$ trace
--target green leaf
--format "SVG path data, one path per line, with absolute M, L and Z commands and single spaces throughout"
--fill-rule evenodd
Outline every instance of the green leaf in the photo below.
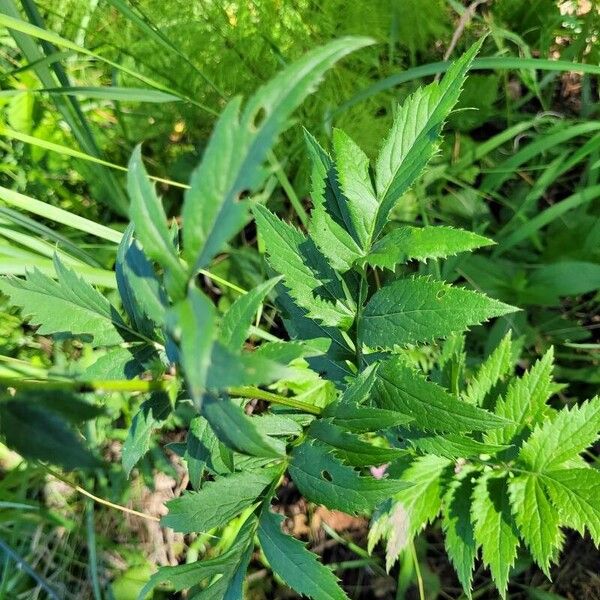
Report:
M 365 406 L 338 401 L 328 405 L 322 413 L 322 417 L 332 419 L 333 423 L 344 429 L 357 433 L 373 432 L 388 429 L 392 427 L 408 423 L 413 420 L 410 416 L 395 411 Z
M 249 471 L 218 477 L 213 481 L 205 483 L 200 491 L 194 492 L 184 492 L 182 496 L 167 502 L 169 513 L 161 519 L 161 524 L 182 533 L 205 532 L 228 522 L 235 516 L 256 502 L 262 493 L 280 473 L 280 467 L 275 467 L 253 471 Z
M 201 407 L 202 397 L 205 390 L 211 361 L 215 323 L 215 310 L 213 305 L 210 301 L 201 291 L 194 287 L 190 287 L 186 298 L 173 307 L 167 317 L 167 321 L 175 339 L 180 340 L 180 358 L 187 381 L 189 391 L 197 407 Z
M 375 293 L 367 304 L 359 324 L 359 341 L 372 348 L 392 349 L 396 346 L 429 342 L 435 339 L 466 330 L 471 326 L 517 310 L 512 307 L 477 292 L 450 286 L 442 282 L 422 277 L 408 279 L 400 279 L 388 284 Z
M 386 361 L 380 365 L 373 389 L 373 397 L 375 405 L 384 409 L 396 411 L 413 418 L 415 427 L 431 431 L 438 431 L 454 433 L 476 430 L 483 431 L 504 425 L 507 421 L 484 410 L 461 401 L 436 384 L 430 381 L 407 365 L 401 357 L 396 357 Z
M 165 286 L 174 299 L 179 299 L 183 294 L 187 281 L 187 277 L 176 253 L 169 230 L 165 213 L 160 200 L 156 193 L 154 185 L 149 178 L 142 161 L 141 152 L 141 146 L 137 145 L 131 157 L 128 167 L 127 187 L 130 200 L 130 217 L 135 227 L 135 232 L 147 256 L 165 269 Z
M 151 395 L 149 399 L 143 402 L 133 419 L 123 446 L 122 453 L 122 465 L 128 478 L 132 469 L 143 456 L 148 452 L 153 431 L 166 417 L 171 412 L 171 403 L 168 394 L 164 392 L 156 392 Z
M 204 267 L 221 249 L 224 243 L 236 233 L 244 222 L 247 205 L 240 201 L 240 195 L 247 190 L 253 191 L 264 181 L 265 173 L 262 165 L 277 136 L 286 126 L 289 116 L 322 79 L 325 72 L 347 54 L 369 44 L 371 40 L 356 37 L 339 39 L 314 50 L 292 64 L 257 91 L 240 114 L 240 99 L 236 98 L 228 104 L 218 122 L 199 166 L 193 173 L 190 182 L 191 188 L 186 194 L 183 210 L 184 256 L 195 272 Z
M 230 548 L 225 552 L 217 557 L 174 566 L 160 567 L 141 590 L 138 596 L 138 600 L 145 600 L 150 592 L 161 583 L 169 582 L 176 593 L 209 581 L 209 586 L 199 593 L 194 594 L 193 598 L 197 600 L 213 597 L 234 600 L 241 598 L 241 588 L 238 595 L 227 596 L 230 587 L 233 587 L 236 574 L 241 570 L 245 572 L 248 565 L 253 547 L 253 540 L 257 524 L 256 518 L 251 517 L 243 525 Z
M 597 440 L 600 429 L 600 397 L 596 397 L 580 405 L 563 409 L 551 419 L 536 428 L 521 449 L 519 456 L 519 460 L 536 472 L 540 472 L 558 468 L 587 448 Z
M 409 443 L 421 452 L 454 459 L 465 458 L 476 458 L 483 454 L 493 455 L 509 448 L 511 446 L 485 443 L 463 435 L 455 434 L 440 435 L 409 431 L 404 435 Z
M 154 333 L 154 327 L 162 328 L 168 303 L 165 292 L 157 278 L 152 266 L 133 237 L 133 227 L 131 224 L 127 229 L 118 248 L 115 267 L 117 283 L 123 305 L 132 322 L 140 332 L 147 336 L 152 337 Z
M 220 443 L 205 417 L 197 416 L 191 420 L 186 443 L 186 448 L 184 456 L 188 466 L 188 473 L 193 487 L 197 490 L 202 487 L 202 479 L 206 468 L 210 473 L 219 475 L 227 474 L 232 470 L 228 466 L 231 462 L 231 451 Z
M 7 278 L 0 279 L 0 290 L 11 298 L 12 303 L 20 307 L 24 318 L 30 318 L 33 325 L 40 324 L 37 334 L 44 335 L 48 334 L 58 338 L 68 338 L 75 337 L 98 346 L 108 346 L 122 343 L 127 330 L 124 321 L 106 298 L 73 271 L 62 264 L 55 255 L 54 263 L 57 275 L 57 282 L 36 269 L 28 272 L 25 279 Z
M 292 297 L 299 305 L 309 311 L 307 316 L 312 319 L 317 319 L 325 325 L 347 329 L 353 323 L 354 311 L 347 298 L 342 282 L 324 257 L 318 250 L 310 238 L 306 237 L 294 227 L 280 220 L 266 208 L 257 204 L 254 209 L 257 226 L 261 237 L 265 244 L 269 262 L 276 271 L 284 276 L 284 284 Z
M 220 343 L 231 351 L 238 351 L 243 345 L 248 336 L 253 318 L 262 304 L 265 298 L 277 283 L 280 278 L 273 278 L 254 288 L 236 300 L 222 318 L 220 326 L 219 339 Z
M 308 230 L 311 238 L 316 244 L 319 249 L 329 260 L 332 267 L 339 272 L 344 272 L 349 270 L 357 259 L 361 257 L 363 253 L 355 238 L 350 232 L 354 232 L 351 216 L 348 209 L 348 200 L 343 195 L 339 187 L 338 174 L 332 159 L 318 143 L 312 135 L 305 131 L 305 137 L 312 166 L 311 175 L 311 197 L 313 204 Z
M 387 220 L 390 211 L 403 194 L 408 190 L 437 149 L 439 136 L 445 120 L 457 101 L 468 70 L 482 43 L 481 39 L 449 68 L 442 81 L 419 89 L 405 101 L 395 117 L 393 126 L 376 162 L 376 183 L 377 195 L 380 205 L 375 224 L 375 236 L 379 233 Z
M 90 469 L 99 467 L 100 463 L 82 443 L 82 439 L 56 412 L 49 410 L 40 404 L 16 399 L 0 402 L 0 433 L 3 437 L 6 445 L 28 459 L 47 461 L 59 465 L 67 470 L 80 469 Z
M 254 423 L 255 419 L 247 416 L 242 408 L 228 397 L 218 398 L 210 394 L 204 396 L 202 407 L 202 414 L 207 420 L 220 441 L 230 448 L 239 452 L 259 457 L 276 458 L 285 454 L 285 444 L 278 441 L 260 432 Z
M 543 358 L 536 362 L 531 369 L 520 378 L 511 379 L 505 398 L 499 399 L 494 410 L 496 414 L 514 422 L 499 430 L 490 432 L 486 435 L 486 440 L 492 443 L 505 444 L 512 441 L 527 428 L 532 429 L 534 425 L 542 416 L 548 400 L 554 391 L 552 378 L 553 366 L 553 350 L 551 347 L 545 354 Z
M 426 524 L 434 519 L 440 511 L 442 496 L 442 476 L 451 462 L 447 459 L 434 456 L 422 456 L 413 461 L 402 473 L 400 481 L 407 483 L 409 487 L 399 491 L 393 496 L 391 510 L 384 512 L 380 512 L 374 516 L 368 544 L 370 553 L 381 537 L 387 538 L 386 553 L 386 569 L 390 570 L 401 551 L 408 546 L 412 539 Z
M 369 159 L 351 138 L 341 130 L 333 129 L 333 143 L 335 155 L 335 165 L 337 170 L 340 189 L 347 200 L 347 210 L 350 217 L 352 228 L 347 230 L 355 233 L 355 238 L 362 249 L 368 249 L 371 239 L 378 208 L 378 203 L 370 175 Z
M 337 425 L 332 423 L 325 419 L 316 419 L 308 429 L 308 435 L 334 448 L 335 455 L 343 460 L 343 462 L 352 466 L 377 466 L 392 461 L 405 453 L 404 451 L 394 448 L 379 447 L 364 441 L 355 435 L 347 432 Z
M 293 449 L 289 472 L 301 494 L 310 501 L 349 513 L 364 513 L 369 511 L 378 503 L 406 486 L 405 482 L 389 480 L 377 480 L 372 477 L 362 476 L 351 467 L 344 465 L 332 455 L 330 448 L 313 442 L 306 442 Z
M 83 372 L 77 378 L 83 381 L 98 380 L 113 380 L 132 379 L 140 375 L 147 369 L 146 365 L 154 360 L 158 360 L 158 355 L 155 349 L 146 344 L 132 345 L 128 347 L 114 346 L 109 348 L 93 363 L 83 370 Z
M 422 227 L 402 226 L 393 230 L 375 243 L 365 259 L 368 264 L 378 267 L 384 267 L 393 270 L 397 264 L 412 260 L 424 261 L 428 259 L 445 258 L 459 253 L 494 244 L 492 240 L 471 232 L 446 226 L 428 226 Z
M 563 536 L 560 530 L 559 514 L 548 498 L 538 476 L 534 474 L 522 474 L 512 479 L 509 484 L 509 493 L 514 516 L 522 537 L 530 550 L 535 561 L 550 579 L 549 564 L 555 561 L 564 541 Z
M 336 577 L 330 569 L 319 562 L 319 557 L 306 549 L 305 544 L 281 532 L 283 517 L 264 510 L 260 518 L 258 537 L 262 549 L 269 564 L 273 570 L 284 582 L 288 586 L 299 594 L 318 600 L 344 600 L 348 598 L 338 584 Z
M 474 524 L 475 540 L 482 549 L 482 555 L 485 565 L 489 566 L 493 579 L 502 598 L 506 598 L 506 593 L 510 570 L 516 558 L 519 543 L 518 532 L 511 511 L 509 498 L 505 478 L 496 476 L 491 473 L 484 473 L 477 481 L 473 495 L 472 508 L 472 519 Z
M 495 385 L 511 372 L 513 365 L 513 347 L 510 330 L 504 337 L 497 347 L 481 365 L 475 375 L 469 383 L 463 397 L 465 401 L 478 405 L 482 405 L 485 398 Z
M 592 468 L 570 468 L 545 471 L 540 476 L 553 504 L 558 511 L 561 523 L 578 531 L 583 535 L 586 528 L 589 530 L 590 534 L 596 545 L 600 547 L 600 493 L 600 472 Z
M 475 561 L 477 554 L 477 546 L 475 540 L 474 528 L 471 519 L 471 500 L 474 489 L 474 485 L 471 469 L 466 468 L 458 477 L 451 482 L 444 497 L 444 501 L 442 525 L 444 533 L 444 539 L 446 551 L 455 569 L 467 598 L 471 599 L 472 578 Z

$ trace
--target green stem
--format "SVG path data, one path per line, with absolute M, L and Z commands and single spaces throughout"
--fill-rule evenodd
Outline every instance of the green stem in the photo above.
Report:
M 138 379 L 126 380 L 92 380 L 86 381 L 64 380 L 25 379 L 9 377 L 0 377 L 0 386 L 23 390 L 66 390 L 79 393 L 100 392 L 135 392 L 146 393 L 156 391 L 168 391 L 174 380 L 142 380 Z M 265 391 L 253 386 L 229 387 L 227 392 L 233 396 L 263 400 L 271 403 L 296 409 L 312 414 L 317 415 L 321 413 L 321 408 L 301 401 Z

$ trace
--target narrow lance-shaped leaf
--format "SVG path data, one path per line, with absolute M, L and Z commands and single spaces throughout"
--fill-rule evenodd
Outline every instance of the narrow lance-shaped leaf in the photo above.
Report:
M 393 270 L 396 265 L 411 260 L 423 261 L 430 259 L 445 258 L 459 253 L 473 250 L 477 248 L 494 244 L 492 240 L 471 232 L 444 226 L 428 226 L 422 227 L 402 226 L 396 228 L 373 244 L 372 249 L 365 259 L 368 264 L 379 267 L 385 267 Z
M 239 350 L 248 336 L 252 320 L 265 298 L 277 283 L 280 278 L 273 278 L 254 288 L 236 300 L 231 306 L 222 318 L 220 326 L 219 339 L 224 346 L 233 351 Z
M 300 594 L 316 600 L 347 600 L 347 596 L 339 586 L 336 577 L 330 569 L 320 563 L 318 556 L 307 550 L 304 544 L 281 531 L 281 525 L 283 517 L 264 510 L 261 516 L 258 532 L 258 536 L 261 547 L 272 569 L 287 585 Z
M 484 410 L 464 402 L 448 393 L 445 389 L 430 381 L 407 365 L 402 358 L 398 357 L 385 362 L 379 367 L 373 390 L 373 401 L 376 406 L 389 410 L 394 410 L 413 418 L 415 428 L 431 431 L 441 431 L 453 433 L 476 430 L 485 430 L 500 427 L 508 422 Z
M 228 104 L 215 129 L 201 163 L 192 175 L 189 190 L 186 194 L 183 210 L 184 234 L 184 255 L 194 271 L 207 265 L 228 239 L 239 230 L 245 219 L 246 205 L 239 200 L 242 192 L 256 189 L 266 176 L 262 165 L 277 136 L 284 128 L 290 115 L 308 94 L 312 92 L 327 70 L 347 54 L 372 42 L 366 38 L 342 38 L 313 51 L 294 63 L 257 91 L 240 114 L 240 101 L 238 97 Z
M 127 187 L 130 199 L 130 216 L 135 226 L 135 232 L 143 247 L 145 254 L 164 268 L 165 272 L 165 282 L 167 289 L 174 299 L 182 298 L 187 281 L 187 276 L 175 251 L 169 231 L 166 216 L 161 202 L 156 193 L 154 185 L 149 178 L 142 161 L 141 152 L 141 146 L 137 145 L 129 161 L 128 170 Z
M 399 110 L 390 133 L 379 155 L 376 165 L 376 182 L 377 196 L 380 204 L 374 228 L 374 240 L 386 222 L 390 211 L 403 194 L 408 190 L 437 149 L 438 140 L 443 124 L 459 97 L 467 72 L 483 41 L 481 39 L 450 67 L 440 83 L 436 82 L 418 90 L 406 100 Z

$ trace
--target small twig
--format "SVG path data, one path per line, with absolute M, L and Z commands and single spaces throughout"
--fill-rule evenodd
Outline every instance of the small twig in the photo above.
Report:
M 416 551 L 415 547 L 414 542 L 410 542 L 410 549 L 411 555 L 413 562 L 418 585 L 419 595 L 420 600 L 425 600 L 425 595 L 424 584 Z
M 50 468 L 44 465 L 41 466 L 51 475 L 71 488 L 94 501 L 105 506 L 152 521 L 156 522 L 160 522 L 159 518 L 138 511 L 112 502 L 94 495 L 90 492 L 78 485 L 71 482 Z

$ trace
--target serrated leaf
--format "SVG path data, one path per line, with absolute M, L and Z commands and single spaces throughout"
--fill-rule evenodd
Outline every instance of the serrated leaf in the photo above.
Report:
M 483 561 L 490 569 L 493 579 L 502 598 L 506 597 L 510 569 L 516 559 L 519 542 L 518 533 L 511 511 L 509 497 L 505 478 L 496 476 L 490 473 L 486 473 L 479 477 L 473 493 L 472 504 L 472 517 L 477 545 L 481 546 Z
M 149 451 L 152 433 L 162 420 L 164 420 L 171 410 L 171 403 L 168 394 L 164 392 L 156 392 L 151 395 L 149 399 L 143 402 L 133 419 L 122 449 L 122 465 L 128 478 L 135 464 Z
M 204 398 L 202 404 L 202 414 L 207 420 L 220 441 L 230 448 L 242 453 L 260 457 L 275 458 L 280 457 L 285 454 L 285 444 L 262 433 L 254 424 L 255 419 L 247 416 L 242 408 L 228 397 L 218 398 L 208 393 Z
M 578 531 L 583 535 L 586 528 L 589 530 L 590 534 L 596 545 L 600 547 L 600 493 L 600 474 L 595 468 L 570 468 L 545 471 L 540 477 L 550 497 L 560 516 L 561 523 Z
M 210 301 L 201 291 L 194 287 L 190 287 L 186 298 L 174 306 L 166 317 L 169 328 L 174 336 L 180 343 L 180 359 L 185 375 L 189 391 L 197 407 L 201 406 L 202 398 L 208 379 L 215 332 L 215 310 L 213 305 Z
M 510 330 L 504 337 L 497 347 L 480 366 L 477 372 L 468 384 L 466 392 L 463 395 L 464 400 L 473 404 L 482 405 L 485 398 L 495 385 L 505 377 L 513 369 L 512 354 L 513 345 Z
M 339 327 L 343 329 L 349 328 L 354 318 L 354 312 L 350 306 L 341 280 L 311 239 L 306 237 L 294 227 L 282 221 L 262 205 L 256 205 L 253 210 L 260 235 L 265 244 L 269 262 L 276 271 L 284 276 L 284 284 L 292 297 L 300 306 L 308 311 L 307 316 L 312 319 L 318 319 L 323 325 Z
M 380 205 L 375 224 L 375 236 L 379 233 L 387 220 L 390 211 L 403 194 L 408 190 L 437 149 L 438 139 L 445 120 L 458 99 L 468 70 L 472 61 L 481 47 L 481 39 L 449 68 L 441 82 L 436 82 L 418 90 L 405 101 L 395 117 L 393 126 L 376 162 L 376 183 L 377 195 Z
M 490 429 L 504 425 L 506 421 L 484 410 L 462 401 L 450 394 L 441 387 L 430 381 L 407 365 L 401 357 L 396 357 L 386 361 L 379 366 L 375 383 L 373 387 L 373 402 L 377 407 L 402 413 L 414 419 L 414 426 L 425 430 L 458 433 L 466 431 Z
M 392 350 L 396 346 L 427 342 L 456 333 L 465 331 L 471 326 L 517 310 L 512 307 L 477 292 L 450 286 L 442 282 L 422 277 L 408 279 L 400 279 L 387 284 L 373 295 L 366 306 L 359 324 L 359 341 L 370 347 Z
M 177 256 L 168 227 L 166 216 L 161 202 L 156 193 L 154 185 L 148 176 L 141 157 L 141 146 L 137 145 L 133 152 L 128 165 L 127 188 L 130 200 L 129 215 L 135 227 L 135 233 L 148 257 L 162 266 L 165 271 L 165 286 L 174 299 L 178 299 L 183 295 L 187 281 L 187 275 Z
M 232 584 L 236 574 L 241 569 L 246 570 L 253 546 L 253 539 L 257 524 L 256 518 L 251 517 L 243 525 L 230 548 L 219 556 L 211 559 L 199 560 L 191 563 L 172 566 L 161 567 L 150 579 L 139 592 L 138 600 L 145 600 L 150 592 L 160 584 L 169 582 L 176 593 L 201 584 L 208 580 L 210 586 L 198 594 L 194 594 L 194 599 L 209 597 L 214 594 L 216 598 L 238 600 L 242 595 L 226 596 L 228 589 Z
M 361 513 L 368 512 L 379 502 L 407 486 L 407 483 L 394 480 L 378 480 L 368 476 L 360 476 L 358 472 L 351 467 L 344 465 L 332 455 L 330 448 L 313 442 L 305 442 L 293 450 L 289 467 L 289 472 L 300 492 L 310 501 L 349 513 Z
M 155 327 L 162 328 L 168 303 L 165 292 L 157 278 L 152 266 L 133 237 L 133 225 L 130 225 L 125 232 L 121 242 L 118 247 L 115 268 L 117 283 L 123 306 L 138 330 L 147 336 L 153 337 Z
M 258 533 L 259 542 L 269 564 L 273 570 L 284 582 L 288 586 L 300 594 L 316 600 L 347 600 L 347 596 L 337 583 L 337 578 L 329 568 L 321 564 L 318 556 L 306 549 L 305 544 L 282 532 L 281 527 L 283 517 L 264 510 L 260 518 Z
M 0 432 L 7 446 L 28 459 L 47 461 L 59 465 L 67 470 L 97 468 L 101 464 L 82 443 L 82 438 L 55 412 L 35 403 L 17 400 L 0 401 Z
M 159 358 L 155 349 L 147 344 L 131 346 L 126 348 L 118 346 L 110 347 L 93 363 L 83 370 L 83 371 L 77 378 L 84 381 L 97 380 L 113 380 L 132 379 L 147 370 L 147 365 L 154 360 Z
M 559 514 L 548 498 L 538 476 L 534 474 L 523 474 L 515 477 L 509 482 L 509 493 L 513 512 L 518 528 L 534 559 L 549 579 L 550 577 L 549 567 L 551 562 L 555 561 L 564 541 L 559 525 Z
M 467 435 L 451 434 L 442 435 L 408 431 L 402 434 L 412 446 L 424 453 L 437 455 L 453 459 L 477 457 L 483 454 L 493 455 L 509 448 L 511 446 L 484 443 L 466 436 Z
M 425 525 L 436 517 L 440 510 L 442 495 L 441 478 L 444 472 L 451 463 L 447 459 L 434 456 L 422 456 L 413 461 L 402 473 L 400 481 L 410 483 L 410 487 L 399 491 L 393 496 L 391 509 L 374 516 L 374 525 L 369 533 L 369 549 L 370 553 L 381 537 L 387 538 L 386 551 L 386 570 L 390 570 L 402 550 L 407 547 L 413 538 Z
M 348 202 L 341 192 L 338 181 L 338 177 L 333 160 L 328 154 L 318 143 L 312 135 L 305 131 L 305 137 L 312 167 L 311 172 L 311 198 L 313 202 L 313 208 L 308 228 L 309 234 L 319 249 L 329 260 L 333 268 L 341 273 L 350 269 L 356 260 L 362 256 L 363 252 L 351 232 L 354 232 L 351 216 L 348 209 Z
M 161 519 L 161 524 L 182 533 L 205 532 L 226 523 L 249 506 L 255 503 L 261 494 L 280 472 L 279 468 L 268 468 L 257 471 L 249 471 L 218 477 L 213 481 L 205 483 L 199 491 L 193 492 L 184 492 L 182 496 L 166 503 L 169 513 Z
M 552 418 L 541 425 L 537 426 L 522 448 L 519 454 L 519 460 L 535 471 L 540 472 L 559 468 L 568 461 L 574 458 L 598 439 L 598 433 L 600 429 L 600 397 L 596 397 L 580 405 L 563 409 Z
M 339 426 L 324 419 L 316 419 L 308 429 L 308 435 L 313 438 L 332 447 L 336 456 L 342 459 L 344 463 L 354 466 L 377 466 L 391 461 L 402 455 L 404 451 L 394 448 L 379 447 L 362 440 L 357 436 L 344 430 Z
M 369 172 L 369 159 L 351 138 L 345 133 L 337 128 L 333 130 L 333 143 L 336 167 L 340 189 L 347 200 L 347 210 L 351 221 L 352 229 L 361 248 L 367 250 L 372 237 L 375 220 L 379 206 Z
M 323 412 L 321 416 L 325 418 L 331 418 L 336 425 L 349 431 L 356 433 L 374 432 L 405 424 L 413 420 L 410 416 L 395 411 L 338 401 L 328 405 Z
M 265 298 L 277 283 L 280 278 L 273 278 L 259 285 L 237 299 L 230 307 L 223 317 L 220 324 L 219 339 L 220 343 L 227 348 L 235 352 L 239 350 L 243 345 L 248 336 L 253 318 L 262 304 Z
M 24 318 L 31 320 L 32 324 L 39 325 L 38 334 L 64 338 L 75 337 L 98 346 L 110 346 L 122 343 L 129 332 L 124 322 L 116 310 L 105 297 L 73 271 L 62 264 L 55 255 L 54 264 L 57 275 L 57 282 L 36 269 L 28 272 L 25 279 L 9 277 L 0 279 L 0 291 L 11 298 L 12 303 L 20 307 Z
M 446 551 L 455 569 L 467 598 L 471 599 L 472 578 L 475 561 L 477 554 L 477 548 L 473 525 L 471 521 L 471 500 L 474 488 L 474 483 L 472 475 L 472 470 L 467 467 L 458 477 L 451 482 L 444 497 L 444 501 L 442 524 Z
M 100 407 L 85 400 L 81 397 L 69 392 L 65 390 L 41 389 L 37 389 L 34 391 L 19 391 L 17 399 L 25 404 L 32 403 L 58 415 L 70 423 L 75 424 L 79 424 L 97 417 L 103 414 L 104 410 Z
M 486 440 L 492 443 L 505 444 L 512 441 L 527 428 L 531 429 L 543 414 L 547 401 L 554 392 L 552 376 L 553 368 L 553 350 L 551 347 L 546 353 L 543 358 L 536 362 L 531 369 L 520 378 L 515 378 L 510 381 L 505 397 L 497 401 L 494 413 L 514 422 L 501 429 L 490 432 L 486 435 Z
M 235 234 L 244 222 L 247 205 L 240 201 L 241 192 L 257 189 L 266 175 L 262 165 L 277 136 L 284 128 L 290 115 L 308 94 L 313 91 L 327 70 L 347 54 L 370 43 L 367 38 L 347 38 L 336 40 L 307 54 L 292 64 L 262 87 L 250 98 L 241 114 L 239 98 L 232 100 L 227 106 L 217 124 L 200 165 L 192 174 L 190 189 L 186 194 L 183 210 L 185 258 L 195 271 L 205 266 L 222 248 L 223 244 Z
M 365 258 L 366 262 L 373 266 L 394 269 L 396 265 L 411 260 L 423 261 L 430 259 L 445 258 L 459 253 L 494 244 L 492 240 L 468 231 L 445 226 L 428 226 L 422 227 L 402 226 L 396 228 L 373 244 L 371 251 Z

